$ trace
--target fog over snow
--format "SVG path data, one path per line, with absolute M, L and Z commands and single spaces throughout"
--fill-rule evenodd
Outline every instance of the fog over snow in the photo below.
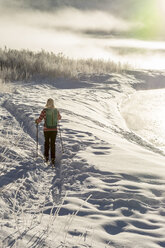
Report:
M 164 35 L 164 5 L 161 0 L 141 1 L 134 0 L 116 1 L 50 1 L 9 1 L 1 0 L 0 9 L 0 46 L 18 49 L 28 49 L 36 51 L 43 49 L 57 53 L 62 53 L 67 56 L 74 58 L 100 58 L 106 60 L 111 60 L 130 63 L 135 67 L 162 69 L 165 68 L 164 54 L 165 50 Z M 155 59 L 153 62 L 153 55 Z

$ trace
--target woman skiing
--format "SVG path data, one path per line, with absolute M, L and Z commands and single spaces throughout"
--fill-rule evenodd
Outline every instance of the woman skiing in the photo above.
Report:
M 51 163 L 54 164 L 55 164 L 55 145 L 57 133 L 57 124 L 59 119 L 60 121 L 61 117 L 61 116 L 58 110 L 55 108 L 53 99 L 51 98 L 49 98 L 45 107 L 41 112 L 39 118 L 35 120 L 36 124 L 39 124 L 44 118 L 44 135 L 45 139 L 44 148 L 44 153 L 45 161 L 48 162 L 49 160 L 49 150 L 51 150 Z

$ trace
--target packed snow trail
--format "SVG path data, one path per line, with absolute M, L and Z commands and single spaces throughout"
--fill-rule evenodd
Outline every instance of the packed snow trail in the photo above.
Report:
M 2 220 L 0 238 L 2 247 L 82 247 L 116 247 L 125 247 L 156 248 L 165 246 L 164 234 L 165 230 L 165 193 L 164 189 L 165 179 L 165 158 L 161 155 L 161 151 L 129 130 L 119 111 L 122 99 L 135 91 L 132 87 L 133 82 L 138 83 L 134 77 L 117 75 L 102 75 L 99 77 L 83 78 L 83 82 L 56 82 L 47 85 L 38 83 L 24 84 L 15 84 L 15 92 L 8 95 L 3 94 L 1 98 L 1 105 L 0 109 L 2 126 L 1 127 L 1 172 L 0 176 L 1 198 L 0 202 L 1 210 L 0 215 Z M 36 129 L 34 121 L 38 116 L 49 97 L 53 98 L 62 115 L 61 128 L 65 152 L 62 154 L 59 135 L 57 141 L 57 156 L 60 166 L 58 171 L 46 166 L 40 157 L 36 158 Z M 42 129 L 40 125 L 39 136 L 40 152 L 43 152 L 43 136 Z

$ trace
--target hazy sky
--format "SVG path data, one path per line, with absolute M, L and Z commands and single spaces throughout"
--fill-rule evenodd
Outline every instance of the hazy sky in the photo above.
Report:
M 71 57 L 87 57 L 111 59 L 115 60 L 122 55 L 122 60 L 129 48 L 129 53 L 134 50 L 135 52 L 146 49 L 149 51 L 158 51 L 159 53 L 165 50 L 164 39 L 165 41 L 165 31 L 164 27 L 165 21 L 165 0 L 0 0 L 0 47 L 8 46 L 9 48 L 39 50 L 43 49 L 57 53 L 61 52 Z
M 1 17 L 6 19 L 10 18 L 11 13 L 14 13 L 13 22 L 17 19 L 17 14 L 23 14 L 20 16 L 20 22 L 26 22 L 31 18 L 31 14 L 36 15 L 40 12 L 40 19 L 43 25 L 45 13 L 52 15 L 56 17 L 58 13 L 58 23 L 62 22 L 59 24 L 59 28 L 72 28 L 68 25 L 62 25 L 68 22 L 72 22 L 72 26 L 74 30 L 74 24 L 76 24 L 76 30 L 78 30 L 80 24 L 80 31 L 84 21 L 86 24 L 86 30 L 88 34 L 96 28 L 96 31 L 100 31 L 101 34 L 106 29 L 109 35 L 112 27 L 115 35 L 115 31 L 119 31 L 119 27 L 121 24 L 121 31 L 123 31 L 123 25 L 125 25 L 124 21 L 129 23 L 133 23 L 131 31 L 129 28 L 129 36 L 148 39 L 164 39 L 164 25 L 162 25 L 163 16 L 162 11 L 163 7 L 165 10 L 165 2 L 163 5 L 164 0 L 100 0 L 34 0 L 0 0 L 0 11 Z M 110 16 L 109 21 L 101 16 L 96 15 L 97 21 L 94 17 L 89 19 L 89 25 L 87 25 L 87 21 L 93 12 L 93 15 L 98 11 L 104 13 L 107 18 L 109 14 Z M 57 17 L 54 20 L 54 24 L 57 28 Z M 60 15 L 60 13 L 67 13 L 67 15 L 65 16 Z M 107 27 L 111 21 L 112 25 L 110 25 L 109 31 Z M 49 18 L 47 18 L 47 22 L 44 27 L 48 24 Z M 78 14 L 80 14 L 80 20 L 78 20 Z M 26 21 L 23 16 L 25 13 Z M 119 19 L 119 22 L 117 23 L 116 19 Z M 121 19 L 123 20 L 123 24 L 122 26 Z M 124 30 L 128 32 L 128 28 Z M 48 27 L 52 26 L 52 22 L 49 26 Z M 29 17 L 26 17 L 28 13 Z M 42 20 L 42 14 L 44 15 Z M 88 14 L 88 18 L 86 18 Z

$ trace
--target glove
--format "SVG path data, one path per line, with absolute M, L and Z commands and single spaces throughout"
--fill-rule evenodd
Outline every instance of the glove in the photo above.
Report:
M 35 123 L 38 124 L 38 120 L 36 118 Z

